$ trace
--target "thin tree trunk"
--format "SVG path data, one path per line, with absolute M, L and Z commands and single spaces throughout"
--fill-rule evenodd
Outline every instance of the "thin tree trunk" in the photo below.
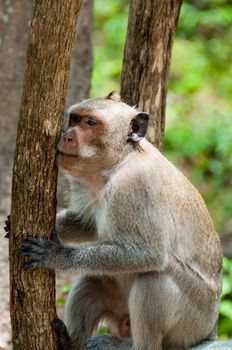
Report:
M 80 6 L 80 0 L 68 0 L 60 2 L 49 0 L 36 0 L 32 22 L 29 42 L 21 108 L 20 112 L 13 172 L 11 220 L 10 246 L 11 317 L 13 336 L 13 349 L 50 349 L 56 349 L 57 345 L 55 337 L 50 324 L 55 315 L 55 288 L 54 273 L 46 269 L 24 270 L 20 267 L 24 259 L 18 257 L 18 250 L 23 239 L 29 235 L 40 236 L 49 238 L 55 222 L 57 168 L 56 163 L 56 145 L 60 132 L 63 114 L 71 55 L 78 13 Z
M 171 51 L 182 0 L 132 0 L 130 5 L 128 29 L 124 57 L 121 86 L 121 95 L 127 103 L 138 106 L 138 108 L 150 114 L 150 122 L 147 136 L 149 141 L 153 143 L 160 149 L 162 149 L 165 121 L 165 111 L 167 88 L 168 78 L 171 56 Z

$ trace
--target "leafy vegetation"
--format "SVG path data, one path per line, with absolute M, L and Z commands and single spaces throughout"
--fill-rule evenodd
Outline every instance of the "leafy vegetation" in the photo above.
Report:
M 111 1 L 97 0 L 94 2 L 95 6 L 95 19 L 94 42 L 94 64 L 91 95 L 94 96 L 105 95 L 113 90 L 119 90 L 119 84 L 122 65 L 124 45 L 126 33 L 128 10 L 128 5 L 129 1 L 117 0 Z
M 223 231 L 226 224 L 232 217 L 232 200 L 231 196 L 232 176 L 232 122 L 231 117 L 232 113 L 232 86 L 231 82 L 232 72 L 231 58 L 232 54 L 232 5 L 232 0 L 185 0 L 182 7 L 176 39 L 174 45 L 167 104 L 166 121 L 165 153 L 178 167 L 183 170 L 204 196 L 219 233 Z M 128 11 L 128 0 L 117 0 L 111 1 L 95 0 L 95 32 L 94 39 L 95 57 L 92 87 L 92 97 L 106 94 L 112 90 L 119 90 L 120 76 L 126 32 Z M 224 338 L 232 336 L 232 261 L 225 259 L 224 264 L 225 268 L 222 299 L 220 310 L 219 335 Z

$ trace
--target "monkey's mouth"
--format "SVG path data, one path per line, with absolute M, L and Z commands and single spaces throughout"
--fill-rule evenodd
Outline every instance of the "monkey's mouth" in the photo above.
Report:
M 62 168 L 67 170 L 71 170 L 72 168 L 78 164 L 79 164 L 80 158 L 78 155 L 68 154 L 70 153 L 65 153 L 61 151 L 58 151 L 57 156 L 57 165 Z
M 75 142 L 69 142 L 69 140 L 62 137 L 61 137 L 58 143 L 57 148 L 58 154 L 60 153 L 61 155 L 69 157 L 75 157 L 79 156 L 78 144 L 75 140 Z
M 79 157 L 79 153 L 77 151 L 67 150 L 67 151 L 62 149 L 62 148 L 58 146 L 57 148 L 57 152 L 58 156 L 71 157 Z
M 67 161 L 72 160 L 72 162 L 77 162 L 80 158 L 81 157 L 77 154 L 68 153 L 64 152 L 58 150 L 57 155 L 57 160 L 59 165 L 60 165 L 64 162 Z
M 75 153 L 70 153 L 72 152 L 68 153 L 70 152 L 65 152 L 58 149 L 57 152 L 58 156 L 73 157 L 79 157 L 79 154 Z

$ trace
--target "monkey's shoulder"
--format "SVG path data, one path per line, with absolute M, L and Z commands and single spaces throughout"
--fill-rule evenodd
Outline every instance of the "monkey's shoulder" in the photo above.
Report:
M 110 180 L 108 187 L 111 192 L 129 194 L 133 193 L 137 195 L 147 195 L 148 193 L 155 194 L 168 192 L 169 197 L 172 192 L 175 193 L 178 187 L 181 192 L 187 191 L 188 192 L 195 191 L 194 187 L 179 169 L 178 169 L 157 149 L 147 142 L 143 143 L 143 147 L 141 151 L 130 154 L 127 157 L 116 170 Z

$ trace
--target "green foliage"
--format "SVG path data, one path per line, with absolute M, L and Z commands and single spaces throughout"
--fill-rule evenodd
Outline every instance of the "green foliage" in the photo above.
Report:
M 232 124 L 231 119 L 232 103 L 231 99 L 232 87 L 231 80 L 232 68 L 229 62 L 232 55 L 232 48 L 230 44 L 232 39 L 232 8 L 229 0 L 208 0 L 203 2 L 198 0 L 191 0 L 183 3 L 176 39 L 174 45 L 167 112 L 167 123 L 165 143 L 166 154 L 178 165 L 182 168 L 202 192 L 219 231 L 223 229 L 225 222 L 232 217 L 232 203 L 229 189 L 232 184 L 232 147 L 231 140 Z
M 105 327 L 102 326 L 98 328 L 96 335 L 99 336 L 103 335 L 108 333 L 108 329 L 109 328 Z
M 65 302 L 65 298 L 61 297 L 62 298 L 56 298 L 56 304 L 60 305 L 64 305 L 66 301 Z
M 231 218 L 232 214 L 232 203 L 230 190 L 232 183 L 232 145 L 231 141 L 232 129 L 232 124 L 228 115 L 215 110 L 210 112 L 210 117 L 206 117 L 207 112 L 201 111 L 201 109 L 197 112 L 192 112 L 190 118 L 184 116 L 173 119 L 167 128 L 165 142 L 165 150 L 169 157 L 176 164 L 178 164 L 187 175 L 197 186 L 206 200 L 217 227 L 220 231 L 223 227 L 225 222 Z M 205 118 L 201 117 L 205 114 Z
M 65 284 L 62 288 L 61 290 L 62 294 L 66 294 L 70 292 L 72 286 L 69 284 Z
M 96 96 L 105 95 L 114 90 L 119 90 L 120 75 L 121 73 L 124 46 L 126 34 L 127 22 L 128 6 L 129 0 L 119 0 L 109 1 L 99 0 L 95 0 L 94 5 L 95 3 L 94 44 L 94 68 L 93 72 L 91 96 Z
M 221 338 L 225 338 L 232 337 L 232 264 L 230 260 L 225 258 L 224 259 L 224 272 L 223 281 L 222 296 L 222 300 L 220 306 L 219 330 L 219 333 Z
M 64 296 L 69 293 L 71 289 L 71 285 L 69 284 L 65 284 L 61 289 L 62 296 L 58 298 L 56 298 L 56 303 L 59 305 L 65 305 L 66 301 L 66 298 Z

